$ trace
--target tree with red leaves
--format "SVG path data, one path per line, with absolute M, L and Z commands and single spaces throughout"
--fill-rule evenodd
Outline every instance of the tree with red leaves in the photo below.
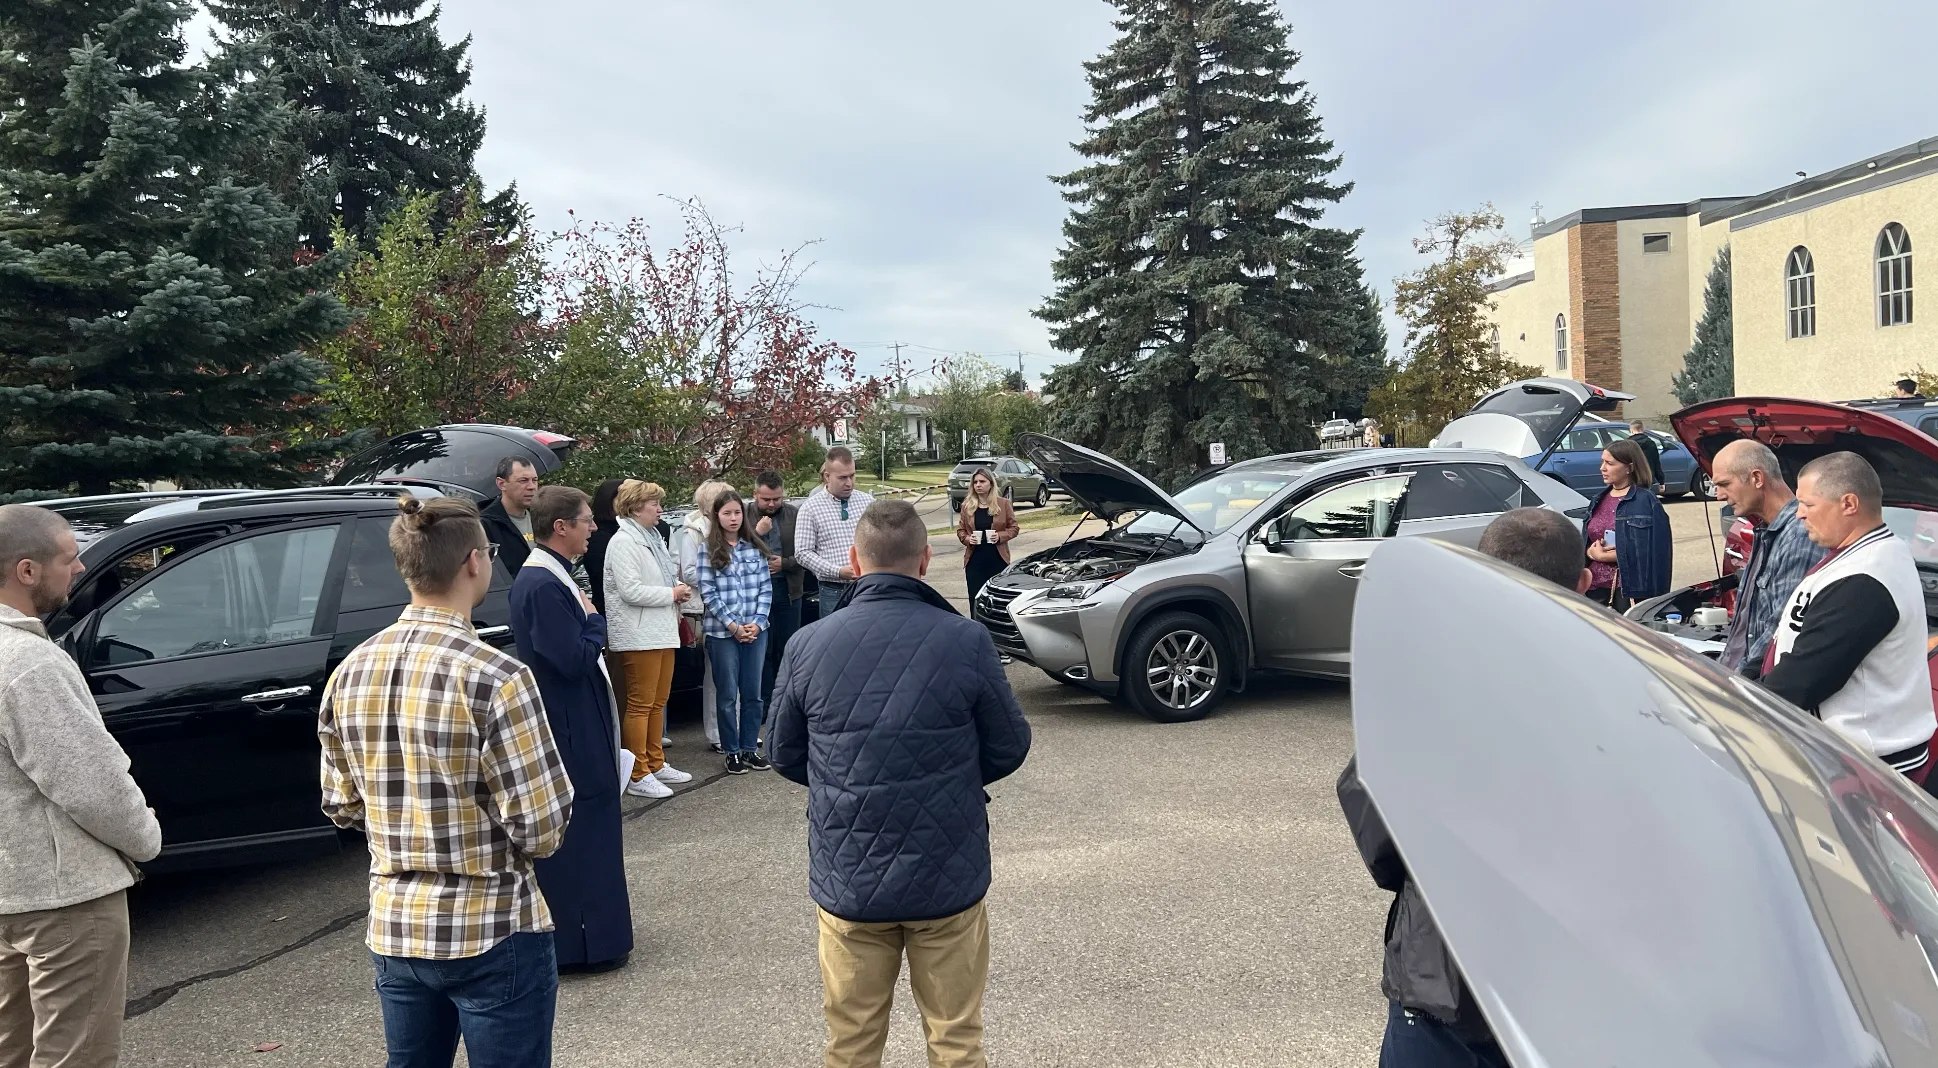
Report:
M 576 225 L 558 238 L 546 312 L 559 341 L 524 400 L 537 411 L 572 412 L 572 419 L 553 422 L 585 443 L 567 474 L 580 483 L 624 475 L 655 477 L 677 486 L 711 476 L 731 476 L 787 465 L 805 434 L 843 412 L 871 403 L 881 392 L 880 383 L 858 377 L 853 351 L 819 336 L 797 294 L 802 269 L 798 247 L 748 280 L 734 276 L 727 236 L 738 231 L 718 224 L 696 200 L 682 203 L 684 234 L 678 245 L 658 250 L 645 223 Z

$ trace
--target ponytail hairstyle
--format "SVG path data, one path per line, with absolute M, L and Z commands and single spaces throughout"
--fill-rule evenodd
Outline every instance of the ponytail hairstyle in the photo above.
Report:
M 489 547 L 476 504 L 466 499 L 446 496 L 427 500 L 410 495 L 398 498 L 398 514 L 391 524 L 388 540 L 399 571 L 411 591 L 438 596 L 451 590 L 463 565 L 472 552 Z
M 753 524 L 748 521 L 745 503 L 737 492 L 729 486 L 722 488 L 715 496 L 708 510 L 707 559 L 710 566 L 717 571 L 724 571 L 731 563 L 732 549 L 727 540 L 718 518 L 720 510 L 730 503 L 741 506 L 743 515 L 739 538 L 750 543 L 765 556 L 769 552 L 763 541 L 753 530 Z

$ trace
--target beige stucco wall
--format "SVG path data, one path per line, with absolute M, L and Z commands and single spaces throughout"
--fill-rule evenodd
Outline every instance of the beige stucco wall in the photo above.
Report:
M 1542 375 L 1554 375 L 1554 318 L 1568 309 L 1568 256 L 1566 230 L 1535 241 L 1531 254 L 1514 265 L 1509 273 L 1520 273 L 1532 267 L 1535 279 L 1492 294 L 1493 307 L 1488 317 L 1500 331 L 1503 356 L 1538 369 Z M 1572 366 L 1563 376 L 1580 377 Z
M 1616 227 L 1622 366 L 1621 389 L 1638 397 L 1623 409 L 1632 418 L 1641 418 L 1652 426 L 1666 427 L 1665 416 L 1679 407 L 1670 388 L 1672 376 L 1682 368 L 1692 329 L 1688 301 L 1689 247 L 1695 219 L 1684 217 L 1620 221 Z M 1668 233 L 1670 248 L 1663 253 L 1643 253 L 1644 234 Z
M 1737 392 L 1750 395 L 1779 395 L 1838 400 L 1885 395 L 1893 379 L 1920 367 L 1938 371 L 1938 292 L 1927 282 L 1923 259 L 1938 251 L 1938 175 L 1931 175 L 1832 202 L 1800 213 L 1734 230 L 1731 234 L 1734 337 Z M 1874 249 L 1881 228 L 1893 221 L 1903 224 L 1912 239 L 1914 295 L 1913 322 L 1891 327 L 1877 326 Z M 1783 268 L 1790 250 L 1799 244 L 1811 249 L 1816 271 L 1817 333 L 1814 338 L 1788 339 Z

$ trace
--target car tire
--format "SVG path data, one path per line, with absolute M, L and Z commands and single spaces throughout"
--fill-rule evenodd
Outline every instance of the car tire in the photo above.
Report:
M 1187 612 L 1170 612 L 1148 619 L 1137 628 L 1126 650 L 1120 690 L 1130 705 L 1154 721 L 1170 723 L 1201 719 L 1223 702 L 1235 664 L 1230 645 L 1221 628 L 1202 616 Z M 1185 668 L 1185 679 L 1179 680 L 1179 668 Z
M 952 513 L 958 513 L 962 505 L 962 500 L 950 497 L 950 508 Z
M 1713 498 L 1713 487 L 1709 474 L 1698 469 L 1691 477 L 1689 488 L 1689 495 L 1698 501 L 1705 501 Z
M 1034 506 L 1039 509 L 1047 507 L 1049 502 L 1049 495 L 1047 487 L 1039 485 L 1039 488 L 1034 499 Z

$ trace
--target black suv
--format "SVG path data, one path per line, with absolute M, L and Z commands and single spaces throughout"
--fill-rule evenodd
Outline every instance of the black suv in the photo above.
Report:
M 431 487 L 363 486 L 281 491 L 218 491 L 119 495 L 47 502 L 74 526 L 86 567 L 67 606 L 46 620 L 51 635 L 79 662 L 109 729 L 131 758 L 134 777 L 159 817 L 165 846 L 148 870 L 173 870 L 336 850 L 338 834 L 320 810 L 318 704 L 327 679 L 349 650 L 396 619 L 410 598 L 387 544 L 399 490 L 434 497 Z M 499 565 L 488 598 L 472 613 L 480 638 L 509 650 L 509 574 Z

